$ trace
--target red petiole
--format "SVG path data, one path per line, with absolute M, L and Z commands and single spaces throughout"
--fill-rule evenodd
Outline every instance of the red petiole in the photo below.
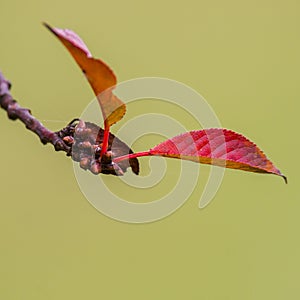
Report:
M 116 163 L 121 161 L 124 160 L 128 160 L 134 158 L 145 156 L 148 156 L 155 155 L 153 154 L 149 151 L 146 151 L 142 152 L 132 153 L 130 154 L 114 158 L 113 161 L 114 162 Z
M 101 152 L 100 157 L 101 157 L 107 152 L 109 137 L 110 130 L 110 126 L 105 122 L 105 127 L 103 139 Z

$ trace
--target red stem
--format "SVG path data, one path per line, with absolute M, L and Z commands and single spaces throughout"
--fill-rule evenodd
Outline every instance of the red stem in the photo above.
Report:
M 114 162 L 116 163 L 121 161 L 124 160 L 128 160 L 134 158 L 145 156 L 149 156 L 154 155 L 149 151 L 146 151 L 142 152 L 132 153 L 130 154 L 114 158 L 113 161 Z
M 105 126 L 103 139 L 101 152 L 100 157 L 107 152 L 109 137 L 110 131 L 110 127 L 105 121 Z

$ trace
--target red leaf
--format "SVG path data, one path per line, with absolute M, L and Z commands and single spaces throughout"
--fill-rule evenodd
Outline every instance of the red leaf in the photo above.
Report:
M 189 160 L 206 164 L 210 164 L 229 168 L 261 173 L 272 173 L 283 177 L 286 182 L 286 177 L 282 174 L 255 144 L 242 135 L 226 129 L 204 129 L 206 130 L 193 131 L 182 134 L 163 142 L 150 150 L 148 155 L 156 155 Z

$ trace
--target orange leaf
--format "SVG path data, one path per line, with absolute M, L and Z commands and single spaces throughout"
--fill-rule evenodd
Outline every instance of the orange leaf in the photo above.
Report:
M 70 53 L 85 75 L 98 99 L 102 112 L 106 128 L 117 122 L 122 118 L 126 111 L 126 107 L 124 103 L 112 93 L 112 90 L 115 86 L 117 82 L 116 76 L 113 72 L 104 62 L 99 59 L 93 58 L 87 47 L 78 35 L 72 31 L 67 29 L 52 28 L 52 27 L 45 23 L 43 24 L 60 40 Z

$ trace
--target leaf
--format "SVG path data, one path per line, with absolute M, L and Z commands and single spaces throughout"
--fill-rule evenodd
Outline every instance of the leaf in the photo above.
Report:
M 45 23 L 43 24 L 60 40 L 70 53 L 85 75 L 98 99 L 102 112 L 106 127 L 110 126 L 117 122 L 122 118 L 126 111 L 126 107 L 124 103 L 112 93 L 112 90 L 115 86 L 117 82 L 116 76 L 110 68 L 100 59 L 93 58 L 88 48 L 77 34 L 71 30 L 65 29 L 54 28 Z
M 242 135 L 226 129 L 206 129 L 195 131 L 187 132 L 165 141 L 153 148 L 148 153 L 148 155 L 156 155 L 193 161 L 205 164 L 210 164 L 229 168 L 261 173 L 269 173 L 281 176 L 287 182 L 286 177 L 281 173 L 258 147 L 252 142 Z

